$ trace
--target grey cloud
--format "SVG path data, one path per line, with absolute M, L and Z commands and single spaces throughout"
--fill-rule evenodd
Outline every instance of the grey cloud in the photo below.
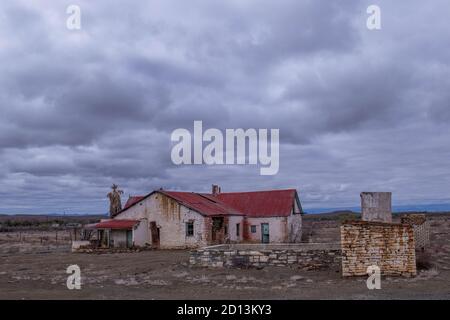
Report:
M 119 183 L 127 194 L 142 194 L 161 187 L 183 190 L 208 191 L 211 183 L 220 183 L 224 190 L 239 190 L 294 187 L 299 189 L 305 207 L 357 206 L 361 190 L 384 189 L 394 191 L 394 200 L 402 204 L 450 201 L 448 194 L 449 170 L 444 159 L 448 159 L 449 82 L 448 45 L 448 1 L 440 0 L 431 4 L 419 1 L 379 1 L 382 11 L 382 30 L 373 32 L 366 29 L 366 9 L 371 1 L 286 1 L 188 1 L 152 1 L 145 4 L 139 1 L 78 1 L 82 11 L 82 30 L 73 32 L 65 29 L 65 4 L 52 2 L 5 1 L 0 28 L 0 180 L 1 212 L 105 212 L 107 207 L 105 195 L 111 182 Z M 205 128 L 280 128 L 280 173 L 274 177 L 260 176 L 256 166 L 174 166 L 170 160 L 170 132 L 178 127 L 192 130 L 193 120 L 202 120 Z

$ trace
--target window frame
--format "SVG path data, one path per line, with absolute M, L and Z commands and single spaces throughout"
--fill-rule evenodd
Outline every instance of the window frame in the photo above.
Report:
M 194 236 L 194 221 L 189 221 L 185 223 L 186 233 L 186 237 L 190 237 Z M 190 229 L 192 233 L 191 235 L 190 233 Z M 191 229 L 190 227 L 191 225 Z

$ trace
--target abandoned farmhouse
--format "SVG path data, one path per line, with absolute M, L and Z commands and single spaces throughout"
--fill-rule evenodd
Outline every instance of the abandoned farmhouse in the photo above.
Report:
M 143 247 L 151 249 L 190 249 L 189 265 L 203 267 L 241 267 L 288 266 L 292 265 L 309 270 L 340 264 L 343 277 L 367 275 L 369 267 L 377 266 L 383 275 L 395 275 L 408 277 L 417 275 L 416 254 L 423 255 L 430 242 L 430 227 L 425 215 L 416 213 L 404 214 L 393 223 L 391 192 L 361 192 L 361 219 L 342 220 L 339 224 L 339 240 L 312 242 L 310 237 L 313 225 L 306 222 L 303 240 L 303 210 L 296 189 L 243 192 L 222 192 L 219 186 L 213 185 L 211 193 L 203 193 L 156 190 L 144 196 L 130 196 L 122 209 L 120 197 L 123 192 L 114 184 L 109 194 L 110 202 L 110 219 L 105 219 L 96 224 L 84 226 L 89 235 L 81 241 L 72 241 L 72 252 L 130 251 L 140 251 Z M 93 231 L 96 239 L 90 239 Z
M 211 193 L 202 193 L 156 190 L 144 196 L 130 196 L 123 208 L 109 219 L 100 221 L 93 227 L 98 230 L 98 238 L 101 246 L 112 247 L 150 246 L 163 249 L 174 248 L 193 248 L 226 243 L 275 243 L 300 242 L 302 229 L 302 209 L 296 189 L 246 192 L 236 192 L 222 193 L 219 186 L 213 185 Z

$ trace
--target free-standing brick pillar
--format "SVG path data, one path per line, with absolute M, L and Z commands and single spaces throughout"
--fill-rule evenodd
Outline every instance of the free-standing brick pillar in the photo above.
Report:
M 383 222 L 392 223 L 392 209 L 391 205 L 392 197 L 392 192 L 362 192 L 360 196 L 361 196 L 361 205 L 362 215 L 361 217 L 363 221 Z

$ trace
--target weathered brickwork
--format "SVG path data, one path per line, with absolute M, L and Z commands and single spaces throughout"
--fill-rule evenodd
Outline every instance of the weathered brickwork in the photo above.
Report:
M 190 259 L 190 264 L 194 266 L 209 267 L 251 267 L 278 266 L 287 266 L 294 265 L 302 269 L 309 270 L 324 268 L 340 264 L 340 247 L 338 243 L 330 244 L 295 244 L 290 245 L 286 244 L 282 245 L 225 245 L 202 248 L 191 252 Z
M 404 224 L 409 224 L 413 226 L 415 242 L 415 247 L 422 250 L 429 246 L 430 242 L 430 227 L 429 223 L 426 219 L 425 214 L 408 214 L 401 217 L 401 222 Z
M 341 230 L 342 268 L 342 276 L 358 276 L 367 275 L 367 266 L 376 265 L 380 268 L 382 275 L 393 275 L 412 276 L 416 275 L 415 244 L 413 226 L 406 224 L 400 224 L 360 221 L 350 221 L 342 223 Z

